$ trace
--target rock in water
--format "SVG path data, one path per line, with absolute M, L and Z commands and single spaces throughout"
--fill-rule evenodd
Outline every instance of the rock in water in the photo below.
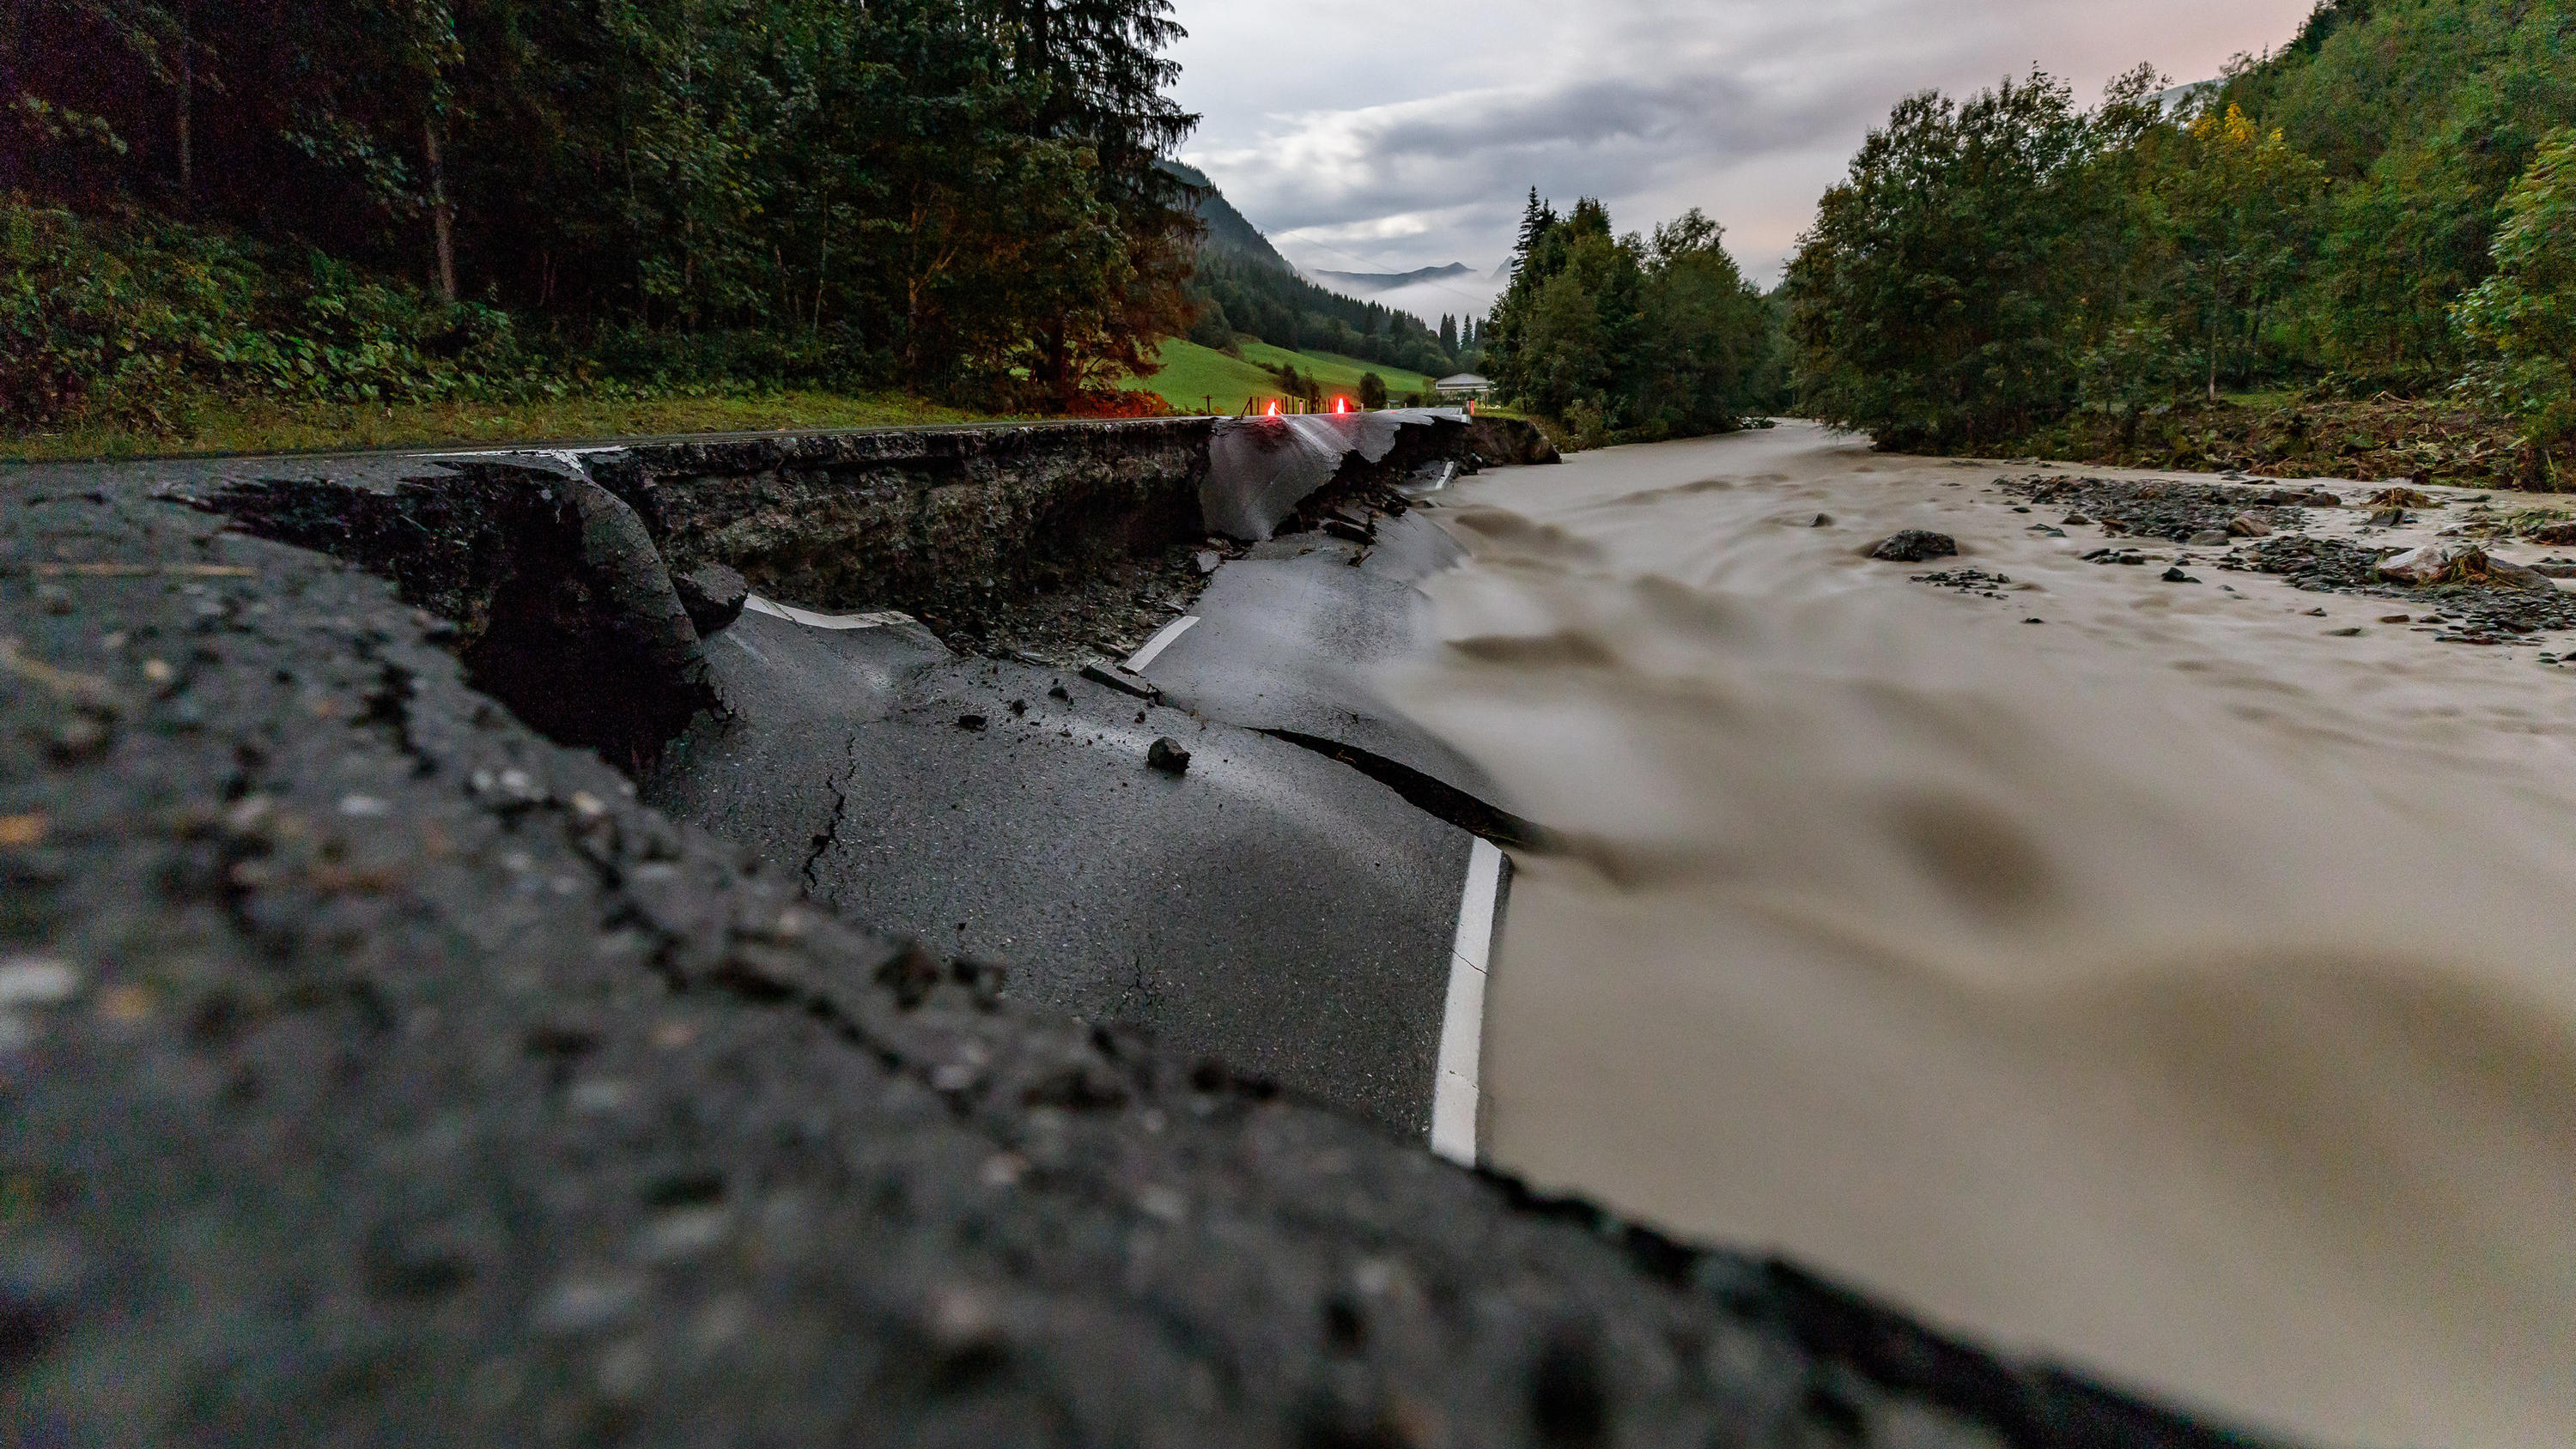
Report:
M 1958 550 L 1955 539 L 1948 535 L 1922 530 L 1905 530 L 1880 541 L 1872 547 L 1868 556 L 1876 560 L 1913 563 L 1938 558 L 1957 556 Z
M 740 573 L 722 564 L 707 564 L 673 576 L 673 584 L 686 612 L 702 638 L 719 632 L 737 620 L 746 605 L 748 594 L 747 583 Z
M 1150 768 L 1177 777 L 1187 772 L 1191 759 L 1191 753 L 1177 741 L 1169 737 L 1159 737 L 1149 748 L 1147 763 Z
M 2203 530 L 2192 535 L 2188 541 L 2192 547 L 2212 547 L 2223 546 L 2228 542 L 2229 534 L 2218 530 Z
M 2481 551 L 2452 544 L 2431 544 L 2382 559 L 2377 566 L 2377 573 L 2383 580 L 2413 586 L 2420 586 L 2443 582 L 2461 561 L 2463 555 Z
M 2555 586 L 2550 580 L 2550 576 L 2538 570 L 2489 556 L 2485 561 L 2489 579 L 2500 586 L 2534 590 L 2554 590 Z
M 2547 590 L 2556 587 L 2536 570 L 2491 557 L 2475 545 L 2458 543 L 2429 544 L 2382 560 L 2376 567 L 2380 579 L 2411 586 L 2481 582 L 2504 588 Z
M 2274 531 L 2269 525 L 2249 514 L 2241 513 L 2230 520 L 2225 531 L 2230 536 L 2246 538 L 2267 537 Z

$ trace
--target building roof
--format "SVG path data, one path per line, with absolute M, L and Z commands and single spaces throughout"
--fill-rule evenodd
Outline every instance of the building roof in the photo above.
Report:
M 1489 379 L 1481 375 L 1470 373 L 1460 373 L 1439 380 L 1434 386 L 1443 389 L 1489 388 L 1492 384 Z

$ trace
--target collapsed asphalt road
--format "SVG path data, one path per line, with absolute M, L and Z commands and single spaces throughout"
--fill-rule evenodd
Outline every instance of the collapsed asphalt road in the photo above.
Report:
M 682 741 L 649 792 L 653 803 L 797 869 L 814 898 L 846 914 L 977 959 L 1010 964 L 1014 996 L 1091 1020 L 1136 1026 L 1182 1052 L 1209 1055 L 1405 1130 L 1427 1132 L 1442 1011 L 1472 839 L 1358 772 L 1286 742 L 1163 705 L 1072 672 L 1005 661 L 960 660 L 916 630 L 812 626 L 751 612 L 708 645 L 722 711 Z M 1155 740 L 1177 739 L 1191 755 L 1184 774 L 1147 768 Z
M 925 823 L 936 782 L 847 772 L 832 816 L 786 868 L 650 808 L 595 752 L 545 740 L 467 676 L 517 681 L 490 646 L 614 610 L 627 573 L 574 570 L 545 592 L 500 574 L 632 545 L 613 511 L 552 481 L 390 463 L 233 468 L 263 478 L 427 471 L 467 490 L 381 491 L 380 531 L 323 490 L 263 492 L 266 511 L 210 512 L 208 469 L 21 469 L 0 480 L 0 923 L 0 1418 L 12 1442 L 1539 1444 L 2190 1444 L 2238 1442 L 2052 1370 L 1956 1345 L 1788 1266 L 1695 1249 L 1437 1162 L 1418 1142 L 1126 1032 L 1042 1007 L 938 937 L 912 947 L 818 906 L 827 879 L 878 890 L 858 851 L 874 839 L 876 872 L 972 854 Z M 1435 863 L 1473 840 L 1373 778 L 1300 745 L 1094 690 L 1044 693 L 1053 672 L 940 658 L 901 625 L 827 630 L 751 611 L 715 635 L 678 682 L 656 675 L 677 625 L 624 619 L 563 668 L 585 688 L 668 688 L 651 706 L 735 696 L 783 719 L 835 720 L 845 751 L 908 729 L 959 778 L 1027 778 L 1098 795 L 1146 730 L 1190 744 L 1189 772 L 1116 777 L 1181 856 L 1244 841 L 1210 831 L 1190 787 L 1309 832 L 1385 829 L 1386 878 L 1330 883 L 1429 911 Z M 1045 978 L 1052 932 L 1105 941 L 1077 902 L 1025 907 L 1022 979 Z M 1136 930 L 1141 863 L 1110 863 L 1100 906 Z M 454 545 L 395 557 L 379 540 L 445 528 Z M 340 545 L 358 565 L 242 530 Z M 1377 1114 L 1399 1123 L 1422 1105 L 1391 1088 Z M 565 730 L 606 729 L 598 713 L 563 710 Z M 1063 990 L 1126 990 L 1069 970 Z M 724 648 L 769 655 L 756 680 Z M 1435 995 L 1398 975 L 1408 1012 Z

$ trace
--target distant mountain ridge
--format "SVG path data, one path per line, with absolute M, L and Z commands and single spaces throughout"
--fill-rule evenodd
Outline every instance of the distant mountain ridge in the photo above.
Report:
M 1476 275 L 1475 270 L 1459 262 L 1443 266 L 1426 267 L 1403 273 L 1363 273 L 1323 270 L 1316 270 L 1309 273 L 1315 280 L 1349 287 L 1365 292 L 1383 292 L 1418 284 Z

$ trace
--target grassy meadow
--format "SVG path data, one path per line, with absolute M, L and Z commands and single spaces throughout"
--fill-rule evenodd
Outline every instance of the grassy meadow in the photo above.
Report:
M 1182 339 L 1172 339 L 1161 348 L 1162 370 L 1130 385 L 1153 391 L 1182 413 L 1238 414 L 1283 395 L 1276 378 L 1261 365 L 1289 365 L 1324 388 L 1328 401 L 1336 395 L 1357 399 L 1361 377 L 1374 370 L 1385 382 L 1392 399 L 1399 401 L 1408 393 L 1430 391 L 1435 380 L 1417 373 L 1334 354 L 1290 351 L 1247 339 L 1240 344 L 1240 358 Z

